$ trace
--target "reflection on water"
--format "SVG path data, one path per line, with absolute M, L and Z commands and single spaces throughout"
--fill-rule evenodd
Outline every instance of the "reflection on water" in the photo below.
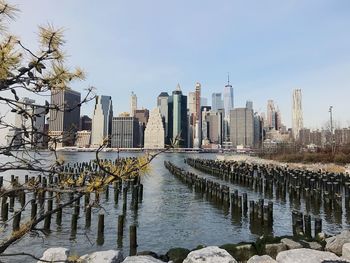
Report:
M 168 172 L 163 164 L 164 160 L 169 160 L 176 165 L 202 176 L 207 176 L 211 180 L 230 187 L 231 192 L 238 190 L 240 194 L 246 192 L 249 200 L 257 200 L 261 198 L 274 202 L 274 223 L 272 231 L 276 235 L 292 235 L 291 220 L 291 210 L 309 211 L 313 215 L 321 215 L 324 219 L 323 226 L 327 233 L 339 232 L 343 226 L 347 225 L 349 221 L 346 215 L 336 218 L 321 209 L 309 204 L 289 202 L 289 198 L 277 198 L 272 195 L 263 195 L 248 188 L 238 186 L 203 173 L 188 166 L 183 161 L 189 154 L 175 154 L 165 153 L 155 158 L 151 165 L 152 169 L 150 174 L 141 179 L 144 186 L 144 197 L 138 211 L 130 210 L 130 199 L 128 203 L 128 211 L 125 219 L 123 240 L 118 240 L 117 233 L 118 215 L 122 214 L 122 201 L 115 205 L 112 190 L 107 200 L 102 196 L 104 211 L 93 210 L 91 228 L 85 230 L 85 214 L 81 211 L 77 230 L 74 234 L 76 238 L 72 237 L 70 229 L 74 207 L 63 209 L 62 226 L 57 226 L 54 216 L 51 224 L 52 232 L 44 239 L 29 235 L 7 250 L 8 253 L 18 251 L 28 252 L 40 256 L 47 247 L 56 246 L 61 246 L 70 248 L 72 252 L 80 255 L 99 250 L 115 249 L 122 246 L 125 255 L 129 254 L 129 227 L 132 223 L 137 225 L 138 251 L 150 250 L 160 253 L 164 253 L 172 247 L 183 247 L 191 249 L 199 245 L 221 245 L 227 243 L 237 243 L 243 241 L 253 241 L 258 237 L 253 233 L 246 216 L 239 217 L 231 216 L 229 209 L 217 206 L 203 195 L 192 190 Z M 95 158 L 93 152 L 76 153 L 59 153 L 62 158 L 69 162 L 88 161 Z M 105 216 L 104 240 L 98 240 L 104 245 L 97 245 L 97 218 L 99 212 L 103 212 Z M 216 154 L 191 154 L 191 157 L 216 158 Z M 116 158 L 116 153 L 109 152 L 100 154 L 102 158 Z M 139 154 L 125 153 L 120 156 L 134 156 Z M 16 173 L 23 178 L 24 172 Z M 29 207 L 24 213 L 31 213 Z M 8 179 L 11 173 L 4 175 Z

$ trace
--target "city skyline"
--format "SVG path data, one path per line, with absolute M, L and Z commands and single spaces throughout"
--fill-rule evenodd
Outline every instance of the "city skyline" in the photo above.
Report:
M 350 125 L 346 98 L 350 96 L 349 58 L 350 38 L 345 33 L 350 24 L 350 19 L 347 15 L 350 5 L 349 1 L 325 2 L 313 1 L 303 2 L 287 1 L 283 4 L 273 0 L 266 5 L 255 1 L 256 11 L 245 3 L 234 1 L 223 1 L 221 5 L 204 1 L 189 3 L 180 1 L 175 4 L 166 4 L 156 0 L 153 6 L 142 2 L 133 17 L 128 17 L 124 11 L 129 10 L 134 3 L 130 2 L 126 3 L 106 1 L 103 6 L 95 2 L 85 6 L 82 1 L 62 1 L 58 4 L 39 0 L 31 3 L 21 0 L 14 0 L 22 12 L 15 22 L 10 25 L 10 30 L 21 36 L 24 43 L 31 47 L 36 48 L 36 28 L 45 21 L 66 29 L 65 36 L 67 43 L 66 52 L 70 56 L 71 66 L 82 66 L 87 73 L 87 80 L 72 87 L 83 94 L 83 88 L 89 85 L 96 86 L 98 95 L 109 94 L 114 98 L 114 111 L 119 113 L 129 110 L 129 101 L 116 98 L 128 98 L 132 90 L 139 96 L 138 104 L 151 110 L 156 105 L 155 98 L 162 91 L 171 92 L 179 81 L 185 95 L 192 90 L 197 81 L 201 83 L 203 97 L 210 99 L 212 93 L 223 93 L 227 72 L 229 72 L 235 95 L 234 107 L 243 107 L 246 100 L 254 101 L 255 111 L 264 111 L 267 99 L 273 99 L 280 107 L 284 123 L 291 128 L 291 102 L 289 96 L 293 89 L 303 89 L 304 127 L 321 128 L 328 119 L 328 107 L 334 105 L 334 119 L 340 121 L 343 127 Z M 90 103 L 82 107 L 82 113 L 91 116 L 94 105 Z M 98 26 L 91 21 L 91 17 L 101 20 Z M 37 6 L 41 7 L 40 15 L 36 15 Z M 89 59 L 92 52 L 96 55 L 94 60 Z M 175 19 L 181 13 L 182 21 Z M 91 40 L 91 35 L 100 41 Z M 78 7 L 81 11 L 76 19 Z M 113 79 L 104 77 L 112 74 Z M 200 19 L 204 13 L 207 19 Z M 83 42 L 85 49 L 80 48 Z

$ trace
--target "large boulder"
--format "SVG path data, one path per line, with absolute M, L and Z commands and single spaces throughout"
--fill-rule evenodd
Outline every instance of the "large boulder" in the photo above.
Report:
M 55 248 L 50 248 L 44 251 L 43 255 L 41 258 L 41 260 L 50 261 L 65 261 L 68 259 L 69 255 L 69 249 L 68 249 L 61 247 L 53 247 Z M 44 261 L 38 261 L 38 263 L 42 262 Z
M 238 244 L 227 244 L 220 246 L 220 248 L 225 250 L 234 258 L 238 261 L 241 262 L 241 261 L 244 262 L 246 261 L 253 256 L 257 254 L 258 254 L 256 248 L 252 245 L 254 244 L 246 243 L 242 243 Z
M 94 252 L 90 254 L 84 255 L 79 258 L 80 261 L 84 263 L 121 263 L 123 260 L 123 256 L 121 251 L 115 250 L 108 250 L 106 251 L 100 251 Z
M 350 243 L 350 231 L 348 230 L 344 230 L 338 235 L 331 237 L 325 239 L 326 243 L 325 250 L 328 251 L 332 252 L 340 256 L 341 254 L 342 256 L 342 248 L 345 243 Z
M 256 255 L 252 257 L 246 262 L 249 263 L 276 263 L 278 262 L 269 256 L 267 255 L 260 256 Z
M 265 247 L 265 253 L 271 257 L 274 258 L 276 258 L 277 254 L 283 251 L 287 250 L 287 246 L 285 244 L 281 243 L 275 243 L 273 244 L 266 244 Z
M 190 250 L 183 248 L 171 248 L 166 254 L 167 258 L 174 263 L 182 263 L 183 261 L 187 256 L 190 252 Z
M 299 249 L 290 250 L 279 252 L 275 260 L 279 263 L 320 263 L 329 261 L 333 262 L 338 260 L 340 262 L 344 262 L 343 260 L 333 253 L 315 250 L 305 248 L 301 248 Z
M 288 238 L 283 238 L 282 240 L 281 238 L 281 243 L 285 245 L 287 248 L 288 249 L 295 249 L 304 247 L 300 244 L 300 243 Z
M 342 258 L 347 259 L 345 260 L 350 260 L 350 243 L 345 243 L 342 248 Z
M 203 263 L 201 262 L 210 263 L 237 263 L 237 262 L 227 251 L 216 246 L 210 246 L 202 249 L 193 251 L 189 253 L 185 260 L 184 259 L 183 263 Z
M 155 258 L 151 256 L 128 256 L 130 257 L 126 257 L 126 259 L 121 263 L 164 263 L 164 262 Z

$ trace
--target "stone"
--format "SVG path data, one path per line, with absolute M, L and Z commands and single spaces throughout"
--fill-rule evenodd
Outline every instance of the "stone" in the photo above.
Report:
M 123 256 L 121 251 L 115 250 L 108 250 L 106 251 L 101 251 L 93 252 L 93 253 L 81 256 L 79 259 L 82 263 L 96 263 L 94 262 L 103 263 L 121 263 L 123 260 Z
M 246 261 L 253 256 L 257 254 L 258 254 L 255 247 L 251 244 L 247 243 L 242 243 L 238 244 L 227 244 L 220 246 L 220 248 L 225 250 L 234 258 L 238 261 L 240 262 L 242 261 Z
M 135 255 L 140 256 L 151 256 L 157 259 L 159 259 L 159 258 L 158 254 L 152 251 L 140 251 L 142 252 L 137 252 L 137 254 Z
M 345 243 L 342 248 L 342 258 L 349 260 L 350 260 L 350 243 Z
M 303 246 L 299 243 L 291 239 L 287 238 L 283 238 L 282 240 L 281 238 L 281 243 L 285 245 L 287 248 L 288 249 L 293 249 L 302 248 Z
M 330 262 L 345 262 L 342 259 L 333 253 L 329 252 L 320 251 L 304 248 L 299 248 L 301 249 L 296 249 L 279 252 L 275 260 L 279 263 L 320 263 L 329 261 Z
M 303 240 L 301 241 L 300 241 L 304 248 L 309 248 L 314 250 L 318 250 L 322 251 L 323 249 L 322 245 L 319 243 L 314 241 L 310 242 Z
M 50 261 L 65 261 L 68 259 L 69 255 L 69 249 L 68 249 L 61 247 L 52 247 L 54 248 L 50 248 L 44 251 L 43 255 L 41 258 L 41 260 Z M 42 261 L 38 261 L 38 263 L 40 262 L 44 262 Z
M 201 262 L 210 263 L 237 263 L 237 262 L 227 251 L 216 246 L 210 246 L 202 249 L 193 251 L 189 253 L 185 260 L 184 259 L 183 263 L 203 263 Z
M 326 243 L 325 250 L 336 254 L 340 256 L 341 254 L 342 256 L 342 248 L 345 243 L 350 243 L 350 231 L 348 230 L 344 230 L 338 235 L 331 237 L 325 239 Z
M 265 253 L 271 257 L 275 259 L 278 253 L 282 252 L 283 251 L 287 250 L 287 246 L 282 243 L 277 243 L 273 244 L 266 244 L 265 247 Z
M 278 262 L 269 256 L 267 255 L 260 256 L 256 255 L 252 257 L 246 262 L 249 263 L 276 263 Z
M 121 262 L 123 263 L 164 263 L 164 262 L 153 257 L 149 256 L 128 256 L 130 257 L 126 257 L 124 261 Z
M 173 263 L 182 263 L 183 261 L 187 256 L 190 252 L 190 250 L 183 248 L 171 248 L 166 254 L 166 255 L 170 261 L 173 261 Z

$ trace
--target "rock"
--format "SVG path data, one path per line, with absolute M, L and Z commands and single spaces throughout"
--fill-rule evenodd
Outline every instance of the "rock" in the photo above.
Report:
M 188 249 L 182 248 L 171 248 L 166 254 L 169 260 L 173 261 L 175 263 L 182 263 L 183 261 L 187 256 L 190 252 Z
M 90 254 L 84 255 L 79 258 L 83 263 L 121 263 L 123 260 L 123 256 L 121 251 L 115 250 L 109 250 L 105 251 L 100 251 L 94 252 Z
M 210 246 L 202 249 L 193 251 L 189 253 L 185 260 L 184 259 L 183 263 L 199 263 L 203 262 L 208 263 L 237 263 L 237 262 L 227 251 L 216 246 Z
M 164 262 L 154 258 L 150 256 L 128 256 L 130 257 L 126 257 L 126 259 L 121 263 L 164 263 Z
M 334 262 L 338 260 L 340 262 L 344 262 L 341 258 L 330 252 L 319 251 L 305 248 L 301 248 L 299 249 L 289 250 L 280 252 L 277 256 L 276 261 L 279 263 L 320 263 L 330 261 L 330 262 Z
M 332 252 L 340 256 L 341 254 L 342 256 L 342 248 L 345 243 L 350 243 L 350 231 L 348 230 L 344 230 L 338 235 L 331 237 L 325 239 L 326 243 L 325 250 L 328 251 Z
M 41 258 L 41 260 L 50 261 L 65 261 L 68 259 L 69 253 L 69 249 L 68 249 L 61 247 L 52 247 L 54 248 L 50 248 L 44 251 L 43 255 Z M 38 263 L 40 263 L 43 261 L 38 261 Z
M 225 250 L 234 258 L 238 261 L 246 261 L 253 256 L 257 254 L 258 254 L 255 248 L 252 244 L 246 243 L 242 243 L 238 244 L 226 244 L 219 247 Z
M 342 248 L 342 258 L 349 260 L 350 260 L 350 243 L 345 243 Z
M 273 258 L 276 258 L 277 254 L 288 249 L 287 248 L 283 243 L 276 243 L 274 244 L 266 244 L 265 247 L 265 253 Z
M 317 242 L 313 241 L 314 242 L 310 242 L 303 240 L 301 241 L 300 241 L 304 248 L 309 248 L 314 250 L 318 250 L 322 251 L 323 249 L 322 245 Z
M 316 237 L 317 242 L 318 241 L 322 241 L 326 239 L 326 237 L 325 233 L 321 232 L 322 233 L 318 233 Z
M 152 251 L 142 251 L 140 252 L 139 253 L 138 251 L 137 256 L 151 256 L 157 259 L 159 259 L 159 258 L 158 254 Z
M 281 238 L 281 243 L 285 245 L 287 248 L 288 249 L 293 249 L 302 248 L 303 246 L 299 243 L 291 239 L 287 238 L 283 238 L 282 240 Z
M 276 263 L 278 262 L 269 256 L 267 255 L 260 256 L 256 255 L 252 257 L 246 262 L 249 263 Z

